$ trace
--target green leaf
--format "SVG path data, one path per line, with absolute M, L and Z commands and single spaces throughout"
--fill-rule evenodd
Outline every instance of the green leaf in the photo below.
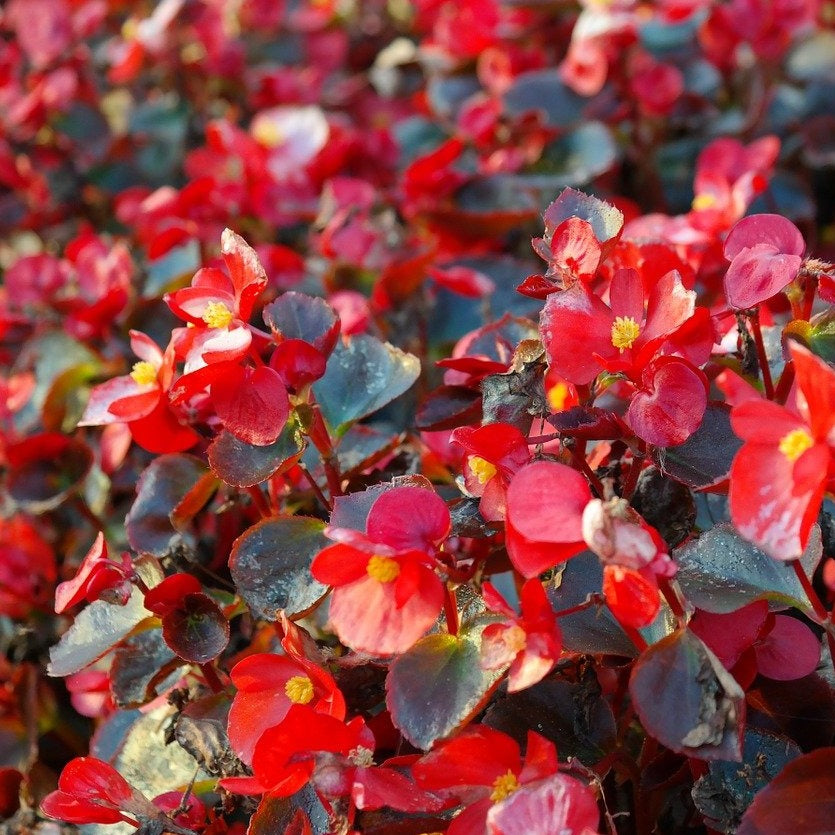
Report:
M 357 335 L 347 343 L 339 342 L 330 357 L 324 377 L 314 384 L 313 390 L 325 418 L 331 426 L 339 430 L 354 422 L 379 410 L 409 389 L 420 375 L 420 362 L 416 357 L 369 335 Z
M 226 430 L 222 430 L 209 446 L 208 459 L 213 472 L 228 484 L 237 487 L 248 487 L 262 482 L 283 468 L 295 462 L 304 448 L 304 442 L 294 421 L 292 420 L 287 423 L 276 441 L 268 446 L 255 446 L 242 441 Z
M 191 535 L 176 530 L 170 519 L 171 512 L 207 472 L 206 466 L 198 458 L 183 454 L 166 454 L 158 457 L 145 469 L 139 480 L 136 498 L 126 519 L 126 530 L 129 543 L 134 550 L 162 557 L 183 546 L 192 550 L 195 544 Z
M 685 628 L 677 631 L 646 649 L 635 664 L 630 677 L 629 691 L 637 714 L 647 732 L 672 751 L 701 759 L 741 760 L 742 754 L 742 732 L 744 724 L 745 694 L 737 683 L 699 638 Z
M 326 355 L 330 352 L 339 332 L 340 322 L 332 307 L 323 299 L 296 292 L 288 291 L 263 309 L 263 320 L 271 330 L 278 333 L 285 339 L 300 339 L 314 346 Z
M 456 636 L 443 633 L 426 636 L 392 662 L 386 682 L 386 703 L 391 713 L 393 723 L 412 744 L 424 750 L 429 749 L 436 741 L 452 734 L 479 711 L 501 679 L 501 672 L 484 670 L 480 667 L 480 638 L 483 627 L 475 627 Z
M 62 636 L 58 644 L 50 649 L 49 675 L 57 677 L 66 676 L 79 671 L 103 656 L 126 637 L 143 620 L 152 614 L 145 609 L 143 593 L 134 588 L 126 605 L 122 606 L 99 600 L 93 602 L 80 612 L 71 626 Z
M 716 760 L 709 763 L 707 774 L 697 780 L 692 791 L 693 800 L 698 810 L 705 816 L 707 824 L 713 829 L 729 833 L 736 832 L 743 814 L 754 798 L 781 770 L 786 764 L 800 756 L 802 752 L 799 746 L 788 738 L 755 728 L 749 728 L 744 735 L 742 764 Z
M 721 523 L 676 550 L 674 555 L 679 568 L 676 578 L 687 599 L 700 609 L 719 614 L 732 612 L 753 601 L 763 599 L 769 601 L 773 608 L 795 607 L 807 613 L 812 611 L 810 603 L 790 563 L 775 560 L 741 537 L 730 523 Z M 800 559 L 807 576 L 812 575 L 820 559 L 822 551 L 820 529 L 814 525 L 806 550 Z
M 835 747 L 824 747 L 789 762 L 776 777 L 756 796 L 743 818 L 737 835 L 773 835 L 777 833 L 831 833 L 835 824 Z
M 330 541 L 323 535 L 324 523 L 317 519 L 299 516 L 265 519 L 243 533 L 234 543 L 229 564 L 232 577 L 239 592 L 256 617 L 276 621 L 279 610 L 284 610 L 290 618 L 296 617 L 310 610 L 327 593 L 327 588 L 312 577 L 310 567 L 312 560 Z

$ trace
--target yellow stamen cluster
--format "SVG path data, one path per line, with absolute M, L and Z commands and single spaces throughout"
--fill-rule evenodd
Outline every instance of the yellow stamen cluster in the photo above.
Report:
M 468 459 L 468 464 L 470 469 L 480 484 L 485 484 L 496 475 L 497 469 L 494 465 L 480 456 L 472 455 Z
M 569 390 L 567 384 L 563 382 L 559 382 L 549 388 L 547 392 L 548 403 L 553 412 L 559 412 L 564 410 L 569 396 Z
M 254 127 L 252 132 L 255 140 L 265 147 L 273 148 L 279 145 L 285 138 L 282 132 L 275 123 L 267 119 L 260 119 Z
M 716 198 L 713 194 L 707 193 L 702 193 L 695 196 L 692 202 L 692 209 L 695 211 L 703 211 L 711 208 L 715 206 L 717 202 Z
M 233 318 L 233 314 L 223 302 L 209 302 L 201 318 L 211 328 L 216 329 L 228 327 Z
M 388 557 L 377 555 L 373 555 L 368 561 L 366 570 L 369 576 L 381 583 L 388 583 L 393 581 L 399 576 L 400 568 L 396 560 Z
M 794 462 L 806 451 L 814 445 L 814 440 L 808 431 L 802 428 L 798 428 L 787 433 L 781 440 L 779 444 L 779 450 L 790 462 Z
M 509 768 L 506 773 L 496 778 L 493 784 L 493 790 L 489 798 L 495 803 L 502 801 L 515 792 L 520 787 L 516 776 Z
M 351 762 L 360 767 L 369 767 L 373 765 L 374 761 L 373 750 L 363 746 L 359 746 L 350 751 L 348 756 Z
M 631 347 L 640 334 L 640 328 L 634 318 L 630 317 L 620 317 L 616 317 L 612 325 L 611 336 L 611 340 L 614 347 L 622 351 Z
M 135 382 L 140 385 L 150 385 L 156 383 L 157 379 L 157 370 L 149 361 L 139 361 L 134 364 L 130 375 Z
M 285 693 L 292 703 L 299 704 L 308 704 L 314 698 L 314 689 L 313 684 L 310 678 L 302 675 L 290 677 L 285 685 Z

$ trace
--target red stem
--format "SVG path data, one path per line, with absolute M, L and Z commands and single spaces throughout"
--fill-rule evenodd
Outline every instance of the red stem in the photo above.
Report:
M 251 486 L 246 488 L 246 489 L 259 513 L 264 518 L 269 518 L 274 515 L 261 489 L 257 486 Z
M 813 587 L 810 579 L 807 575 L 800 559 L 792 560 L 792 565 L 796 575 L 808 598 L 816 615 L 824 622 L 828 620 L 829 614 Z
M 684 609 L 677 592 L 668 578 L 658 578 L 658 585 L 666 601 L 681 624 L 683 624 L 685 617 Z
M 457 604 L 457 596 L 455 590 L 447 584 L 445 588 L 444 609 L 448 632 L 453 636 L 457 636 L 459 627 L 459 622 Z
M 589 481 L 591 485 L 597 493 L 598 497 L 602 499 L 605 495 L 605 490 L 601 481 L 591 468 L 585 458 L 584 454 L 573 446 L 567 447 L 574 461 Z
M 636 628 L 620 623 L 621 627 L 636 647 L 642 652 L 648 648 L 647 642 Z
M 303 475 L 310 485 L 316 497 L 326 510 L 330 513 L 332 510 L 332 506 L 316 482 L 312 475 L 301 462 L 298 466 Z
M 219 693 L 224 692 L 225 688 L 216 671 L 213 664 L 210 661 L 209 663 L 201 664 L 200 668 L 207 684 L 214 693 Z
M 758 360 L 762 374 L 764 388 L 767 399 L 774 400 L 774 388 L 766 353 L 759 318 L 759 311 L 755 310 L 748 316 L 751 323 L 757 351 Z
M 774 397 L 776 403 L 784 404 L 787 398 L 795 377 L 795 370 L 793 361 L 789 361 L 785 366 L 776 386 Z

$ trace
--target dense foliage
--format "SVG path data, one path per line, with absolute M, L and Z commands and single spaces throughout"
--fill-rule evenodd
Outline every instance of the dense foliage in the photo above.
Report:
M 558 0 L 146 0 L 9 0 L 0 11 L 0 301 L 2 513 L 0 523 L 0 816 L 8 833 L 118 833 L 576 835 L 666 832 L 825 833 L 835 819 L 835 530 L 826 493 L 835 487 L 835 279 L 834 266 L 835 7 L 824 0 Z

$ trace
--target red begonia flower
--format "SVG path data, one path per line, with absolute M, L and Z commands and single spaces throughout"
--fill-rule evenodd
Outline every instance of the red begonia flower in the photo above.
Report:
M 490 583 L 485 582 L 482 587 L 483 597 L 488 607 L 506 616 L 509 620 L 488 625 L 482 633 L 481 664 L 485 669 L 499 669 L 508 665 L 508 692 L 515 692 L 534 685 L 550 672 L 561 654 L 561 633 L 551 606 L 540 581 L 534 577 L 525 583 L 520 594 L 521 615 L 517 615 Z
M 731 415 L 732 428 L 745 442 L 735 457 L 731 468 L 729 498 L 732 521 L 740 534 L 776 559 L 789 560 L 799 557 L 807 544 L 810 530 L 818 515 L 831 464 L 831 450 L 835 443 L 835 373 L 830 366 L 803 347 L 792 343 L 790 349 L 799 390 L 797 412 L 765 400 L 749 400 L 735 407 Z
M 107 763 L 92 757 L 80 757 L 69 762 L 64 768 L 59 778 L 58 789 L 45 797 L 41 804 L 42 812 L 52 818 L 69 823 L 109 823 L 125 822 L 136 825 L 136 820 L 123 813 L 127 812 L 137 817 L 156 817 L 159 813 L 147 798 L 131 787 L 118 771 Z
M 531 578 L 584 550 L 582 527 L 583 510 L 592 497 L 586 479 L 574 469 L 563 464 L 547 461 L 538 461 L 523 467 L 513 478 L 507 492 L 506 539 L 508 553 L 515 568 L 526 578 Z
M 104 536 L 100 531 L 73 578 L 58 585 L 55 591 L 55 613 L 59 614 L 85 600 L 91 602 L 107 594 L 108 598 L 125 604 L 130 596 L 132 588 L 131 579 L 134 570 L 129 555 L 124 554 L 119 563 L 110 560 Z
M 479 509 L 484 519 L 490 521 L 502 521 L 505 514 L 507 488 L 514 474 L 529 461 L 530 455 L 526 437 L 516 428 L 508 424 L 496 423 L 480 427 L 459 427 L 452 432 L 451 440 L 460 445 L 466 453 L 463 469 L 465 487 L 470 494 L 480 498 Z
M 455 816 L 447 831 L 447 835 L 483 835 L 488 814 L 493 806 L 510 796 L 522 786 L 558 773 L 557 751 L 552 743 L 534 732 L 528 731 L 526 756 L 523 764 L 518 743 L 506 734 L 483 725 L 470 726 L 451 740 L 441 742 L 413 766 L 413 774 L 420 787 L 444 797 L 455 797 L 465 808 Z
M 144 597 L 144 607 L 159 617 L 164 617 L 180 606 L 186 595 L 191 594 L 198 594 L 202 592 L 202 585 L 192 574 L 178 573 L 167 577 L 160 583 L 148 591 Z
M 238 691 L 233 699 L 228 718 L 228 734 L 233 750 L 246 764 L 251 764 L 253 753 L 259 739 L 266 730 L 281 723 L 293 704 L 310 705 L 316 712 L 325 713 L 341 720 L 345 718 L 345 701 L 334 680 L 327 671 L 305 658 L 288 655 L 283 656 L 267 653 L 258 653 L 242 660 L 232 668 L 230 675 Z
M 338 543 L 326 548 L 315 557 L 311 567 L 312 574 L 318 580 L 333 587 L 330 609 L 330 620 L 341 641 L 352 648 L 383 655 L 406 651 L 431 627 L 440 612 L 443 600 L 443 585 L 434 570 L 434 550 L 450 531 L 450 515 L 445 503 L 432 491 L 414 487 L 402 487 L 385 492 L 373 504 L 367 520 L 367 535 L 353 530 L 328 528 L 325 533 Z
M 556 774 L 523 787 L 489 810 L 486 821 L 486 835 L 554 835 L 597 835 L 600 814 L 595 795 L 589 787 L 576 778 L 563 774 Z
M 51 591 L 57 575 L 55 555 L 52 548 L 32 522 L 21 514 L 15 514 L 8 518 L 0 518 L 0 614 L 13 618 L 25 618 L 30 616 L 32 607 L 49 609 Z
M 734 226 L 724 244 L 724 256 L 731 261 L 724 278 L 725 295 L 730 306 L 737 309 L 752 308 L 774 296 L 794 280 L 801 265 L 805 244 L 801 233 L 793 223 L 780 215 L 770 214 L 759 214 L 745 217 Z
M 92 391 L 79 426 L 98 426 L 126 422 L 133 438 L 139 445 L 151 452 L 161 453 L 182 451 L 191 447 L 199 440 L 199 436 L 189 427 L 183 424 L 168 403 L 167 394 L 173 382 L 175 357 L 173 345 L 164 352 L 146 335 L 138 331 L 131 331 L 131 347 L 138 359 L 130 374 L 117 377 L 95 387 Z
M 292 704 L 281 723 L 266 730 L 255 745 L 252 757 L 253 777 L 231 777 L 220 780 L 218 784 L 230 791 L 241 794 L 269 794 L 282 797 L 291 795 L 309 782 L 315 770 L 317 752 L 329 752 L 347 755 L 360 744 L 365 727 L 362 719 L 358 717 L 347 724 L 331 715 L 320 713 L 308 704 Z
M 610 306 L 606 304 L 580 282 L 560 292 L 549 295 L 540 319 L 540 330 L 550 366 L 569 381 L 581 385 L 590 383 L 603 370 L 635 374 L 659 353 L 679 353 L 681 346 L 664 346 L 695 313 L 695 293 L 685 289 L 677 272 L 672 271 L 660 279 L 647 296 L 638 272 L 628 268 L 616 272 L 610 287 Z M 686 358 L 698 365 L 708 358 L 713 341 L 712 332 L 705 346 L 701 344 L 705 340 L 696 340 L 698 347 L 695 354 L 683 353 Z

